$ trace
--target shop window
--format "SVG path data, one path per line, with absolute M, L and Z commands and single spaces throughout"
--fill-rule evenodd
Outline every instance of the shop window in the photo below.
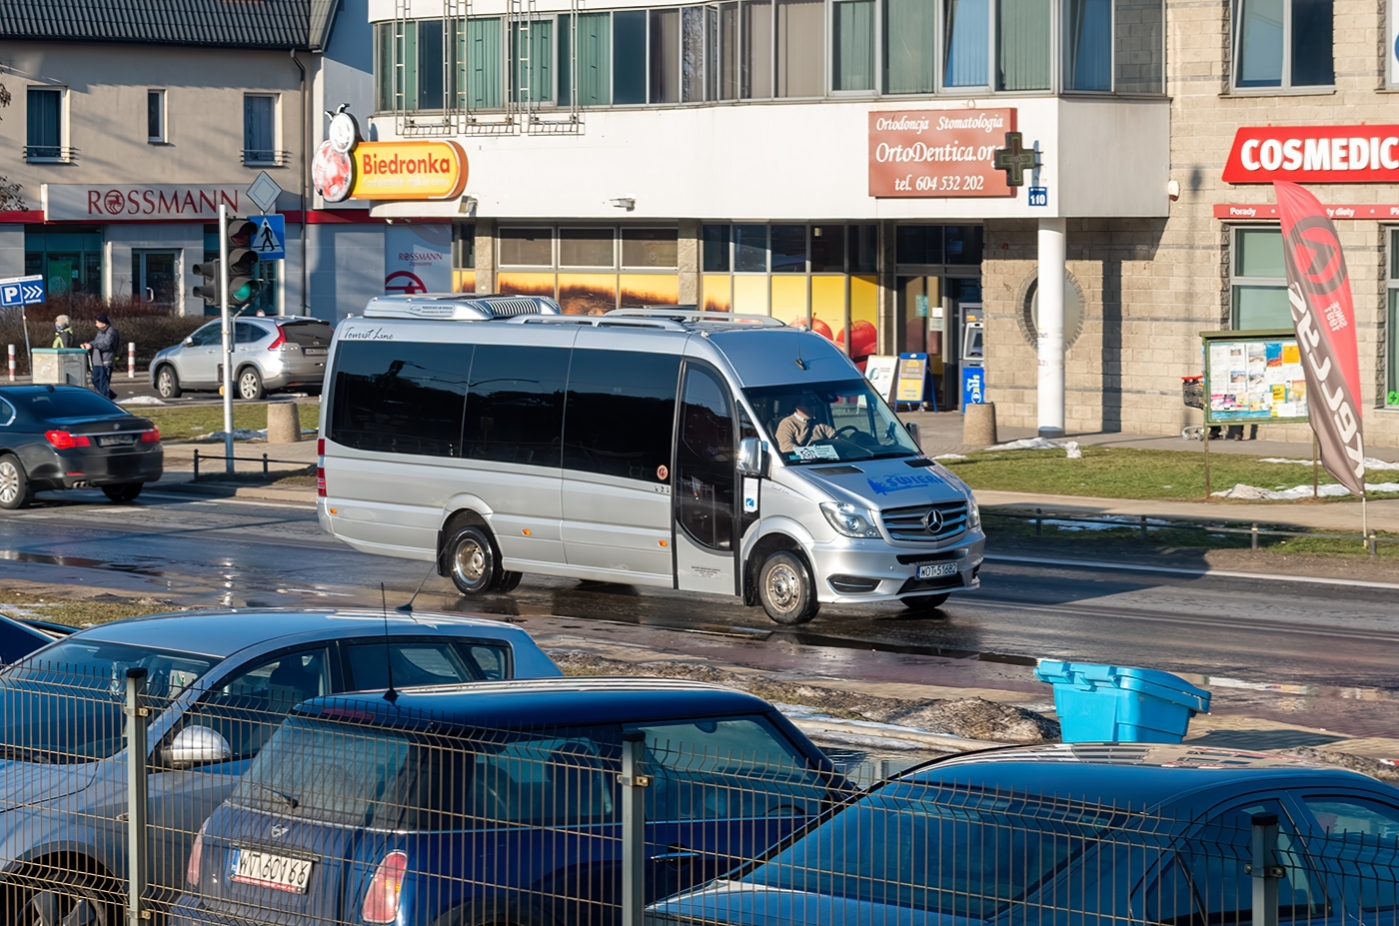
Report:
M 614 232 L 612 228 L 567 228 L 559 230 L 559 266 L 566 268 L 611 268 L 615 266 L 614 255 Z
M 896 262 L 900 265 L 937 265 L 943 263 L 943 226 L 926 225 L 924 226 L 901 226 L 896 229 Z
M 501 108 L 503 99 L 502 86 L 503 63 L 501 22 L 499 18 L 489 17 L 458 22 L 456 29 L 456 88 L 457 106 L 468 110 Z
M 772 58 L 772 0 L 742 0 L 740 30 L 741 53 L 740 96 L 745 99 L 766 99 L 772 96 L 773 63 Z
M 612 86 L 613 103 L 620 105 L 645 104 L 647 97 L 647 15 L 645 10 L 616 11 L 612 14 L 613 36 Z
M 674 268 L 678 267 L 678 234 L 676 229 L 629 229 L 622 229 L 622 267 L 628 269 Z
M 771 272 L 776 273 L 803 273 L 807 271 L 807 229 L 805 225 L 772 225 L 770 231 Z
M 43 275 L 49 295 L 59 295 L 70 293 L 100 296 L 102 287 L 102 234 L 100 230 L 89 228 L 66 228 L 60 233 L 25 230 L 25 275 Z
M 849 236 L 850 260 L 849 269 L 851 273 L 875 273 L 877 268 L 878 240 L 878 225 L 871 224 L 853 225 L 849 227 Z
M 506 266 L 553 267 L 552 238 L 552 228 L 507 228 L 500 231 L 500 264 Z
M 979 225 L 945 226 L 945 262 L 950 265 L 978 265 L 982 262 L 983 252 L 983 227 Z
M 452 227 L 452 242 L 453 270 L 470 270 L 475 269 L 475 225 L 467 223 L 454 223 Z
M 1231 292 L 1232 312 L 1232 327 L 1237 330 L 1252 329 L 1290 329 L 1293 323 L 1288 298 L 1281 231 L 1276 227 L 1234 228 Z
M 734 225 L 733 229 L 734 239 L 734 269 L 738 272 L 764 272 L 768 271 L 767 254 L 767 225 Z
M 611 39 L 612 29 L 610 13 L 586 13 L 578 15 L 576 28 L 571 26 L 569 14 L 559 15 L 559 57 L 558 64 L 560 105 L 569 105 L 576 91 L 578 106 L 608 105 L 611 101 Z
M 148 142 L 152 144 L 163 144 L 166 140 L 166 90 L 148 90 L 147 122 L 148 126 Z
M 842 0 L 833 4 L 832 19 L 832 90 L 837 91 L 873 91 L 875 87 L 875 55 L 876 13 L 875 0 Z
M 776 96 L 782 98 L 820 97 L 825 91 L 824 70 L 823 66 L 825 47 L 824 34 L 825 0 L 776 0 L 775 23 Z
M 549 19 L 535 19 L 511 24 L 513 66 L 511 74 L 511 97 L 513 101 L 523 103 L 549 102 L 555 99 L 553 83 L 554 78 L 553 57 L 553 21 Z
M 276 126 L 275 117 L 277 100 L 275 96 L 263 94 L 244 94 L 244 134 L 243 159 L 246 164 L 253 165 L 278 163 L 278 154 L 276 147 Z
M 948 88 L 982 87 L 989 85 L 989 70 L 988 66 L 990 10 L 990 0 L 944 0 L 944 62 L 943 85 Z
M 649 55 L 650 84 L 649 101 L 654 104 L 673 104 L 679 101 L 680 54 L 679 9 L 650 10 L 649 15 L 650 42 Z
M 24 156 L 29 160 L 56 160 L 64 157 L 62 108 L 64 91 L 60 89 L 31 87 L 27 91 L 27 142 Z
M 937 47 L 936 4 L 925 0 L 884 0 L 884 88 L 886 93 L 931 93 L 935 88 L 935 51 Z
M 705 224 L 702 228 L 702 269 L 706 272 L 730 272 L 730 226 Z
M 1390 229 L 1389 234 L 1389 266 L 1387 296 L 1388 309 L 1387 316 L 1386 348 L 1388 361 L 1387 368 L 1386 407 L 1399 407 L 1399 229 Z
M 1239 89 L 1268 88 L 1284 89 L 1334 85 L 1333 34 L 1333 0 L 1234 0 L 1234 86 Z
M 997 58 L 996 89 L 1010 91 L 1048 90 L 1050 86 L 1050 60 L 1051 6 L 1050 0 L 996 0 L 997 36 L 996 44 Z
M 842 272 L 845 268 L 845 225 L 816 225 L 811 228 L 811 272 Z

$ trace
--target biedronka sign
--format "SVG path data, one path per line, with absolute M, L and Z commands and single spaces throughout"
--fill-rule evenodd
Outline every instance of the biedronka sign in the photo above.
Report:
M 402 141 L 360 142 L 358 124 L 343 108 L 333 116 L 326 138 L 318 148 L 312 161 L 312 177 L 317 193 L 329 204 L 347 200 L 398 201 L 448 200 L 460 196 L 467 182 L 468 162 L 464 149 L 454 141 Z

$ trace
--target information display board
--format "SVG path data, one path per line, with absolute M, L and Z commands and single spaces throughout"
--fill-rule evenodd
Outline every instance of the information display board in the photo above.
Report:
M 921 404 L 923 399 L 928 365 L 928 355 L 924 353 L 904 353 L 899 355 L 899 361 L 896 391 L 896 404 Z
M 1204 366 L 1205 422 L 1210 425 L 1253 423 L 1304 423 L 1308 421 L 1307 388 L 1296 336 L 1292 330 L 1269 331 L 1213 331 L 1201 333 L 1204 343 Z

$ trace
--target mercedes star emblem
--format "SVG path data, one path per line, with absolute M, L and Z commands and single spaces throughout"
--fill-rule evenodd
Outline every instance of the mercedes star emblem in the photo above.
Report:
M 926 530 L 930 533 L 937 533 L 943 527 L 944 521 L 942 513 L 936 509 L 931 509 L 923 518 L 923 524 Z

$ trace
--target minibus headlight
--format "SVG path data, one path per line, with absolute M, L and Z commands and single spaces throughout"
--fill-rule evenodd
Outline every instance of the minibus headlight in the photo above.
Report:
M 978 503 L 974 499 L 969 492 L 968 497 L 968 529 L 974 531 L 980 531 L 982 526 Z
M 828 521 L 841 535 L 857 538 L 877 538 L 881 536 L 872 512 L 847 503 L 824 502 L 819 506 Z

